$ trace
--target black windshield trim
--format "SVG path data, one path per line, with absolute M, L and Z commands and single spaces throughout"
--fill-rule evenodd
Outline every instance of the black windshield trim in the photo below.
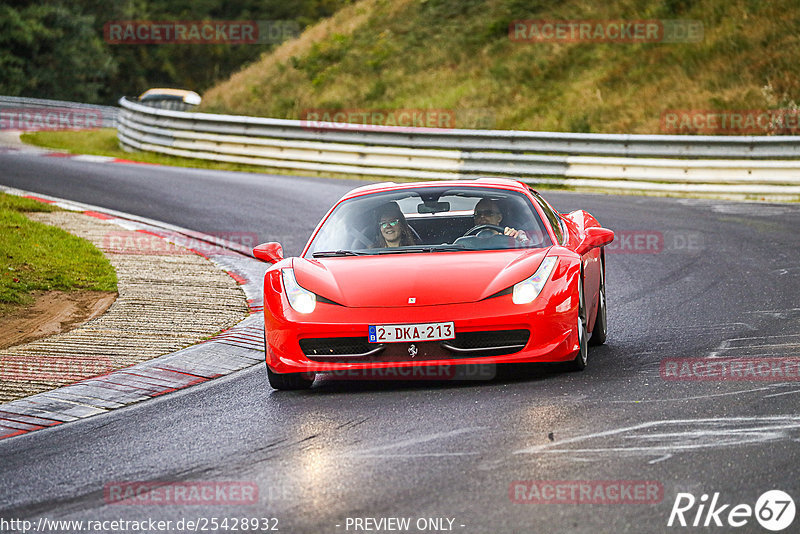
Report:
M 314 252 L 312 255 L 313 258 L 328 257 L 355 256 L 364 255 L 368 254 L 368 253 L 352 251 L 353 250 L 337 250 L 335 251 L 322 251 Z

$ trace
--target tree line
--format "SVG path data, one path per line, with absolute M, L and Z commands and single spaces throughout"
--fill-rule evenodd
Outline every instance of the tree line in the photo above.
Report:
M 123 95 L 137 95 L 150 87 L 177 87 L 201 92 L 273 49 L 277 43 L 239 44 L 113 44 L 104 39 L 103 26 L 113 21 L 226 21 L 247 20 L 287 22 L 301 29 L 333 13 L 352 0 L 188 0 L 42 0 L 34 2 L 23 0 L 4 0 L 0 8 L 0 95 L 59 99 L 112 105 Z

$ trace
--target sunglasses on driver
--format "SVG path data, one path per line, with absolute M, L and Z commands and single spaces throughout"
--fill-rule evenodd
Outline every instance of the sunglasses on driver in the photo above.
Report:
M 383 221 L 379 223 L 379 225 L 381 229 L 385 229 L 389 227 L 394 227 L 398 225 L 399 223 L 399 219 L 393 219 L 395 220 L 387 221 Z
M 500 215 L 500 212 L 493 210 L 490 209 L 486 210 L 477 210 L 474 212 L 474 216 L 477 217 L 489 217 L 493 216 Z

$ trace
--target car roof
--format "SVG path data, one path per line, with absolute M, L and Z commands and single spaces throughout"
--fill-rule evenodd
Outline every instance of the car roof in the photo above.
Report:
M 467 180 L 447 180 L 397 183 L 393 182 L 382 182 L 360 187 L 352 190 L 345 194 L 341 200 L 373 193 L 392 191 L 398 191 L 406 189 L 414 189 L 422 187 L 491 187 L 521 191 L 521 192 L 528 191 L 529 187 L 525 184 L 517 180 L 503 178 L 484 177 L 480 178 Z
M 166 88 L 152 88 L 147 90 L 139 96 L 139 101 L 158 100 L 163 100 L 174 99 L 183 101 L 189 104 L 196 105 L 200 104 L 201 98 L 199 94 L 193 91 L 180 89 Z

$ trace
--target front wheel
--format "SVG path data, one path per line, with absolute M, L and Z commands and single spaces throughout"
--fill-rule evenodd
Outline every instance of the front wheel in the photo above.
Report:
M 278 390 L 297 390 L 308 389 L 312 386 L 315 377 L 315 373 L 277 373 L 273 371 L 267 366 L 266 369 L 269 383 L 272 388 Z
M 579 308 L 577 320 L 577 325 L 579 340 L 579 350 L 574 360 L 568 362 L 567 368 L 571 371 L 581 371 L 586 368 L 588 360 L 588 347 L 587 316 L 583 288 L 583 279 L 581 275 L 578 282 L 579 288 Z

